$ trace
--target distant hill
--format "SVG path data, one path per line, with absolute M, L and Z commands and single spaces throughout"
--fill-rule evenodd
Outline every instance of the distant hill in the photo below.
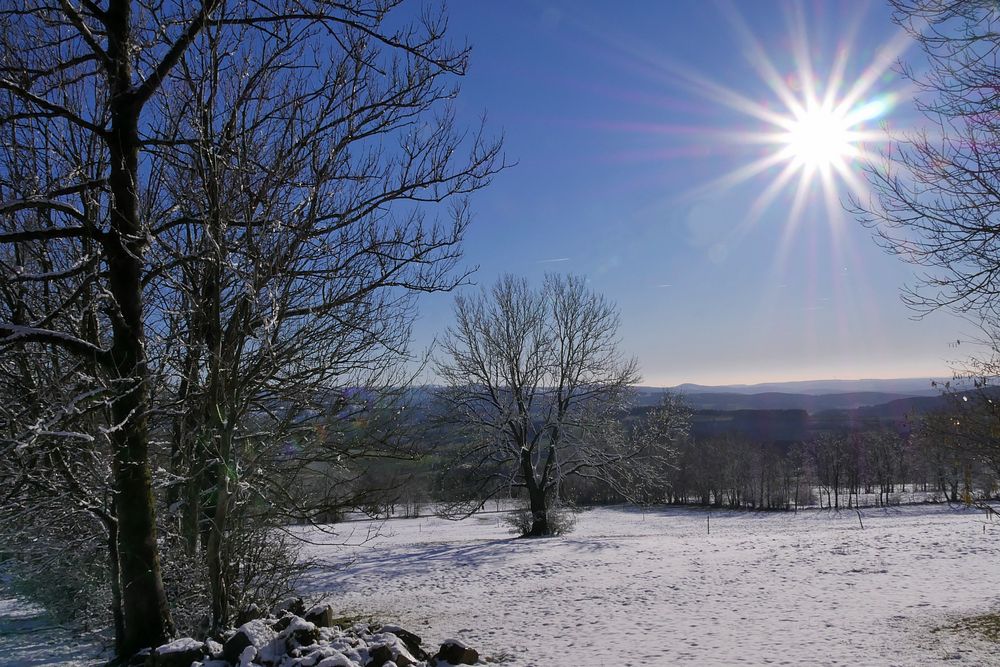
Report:
M 803 410 L 809 413 L 814 413 L 831 410 L 846 410 L 878 405 L 909 398 L 909 395 L 877 392 L 857 392 L 815 395 L 772 392 L 749 394 L 704 392 L 700 393 L 685 394 L 686 403 L 693 409 L 710 410 Z
M 711 386 L 687 383 L 668 389 L 688 395 L 707 393 L 749 394 L 778 393 L 816 395 L 875 392 L 911 396 L 934 396 L 940 392 L 930 385 L 935 380 L 941 382 L 946 378 L 901 378 L 895 379 L 825 380 L 816 380 L 738 385 L 729 385 Z M 662 389 L 645 387 L 644 390 L 662 391 Z
M 788 442 L 803 441 L 809 439 L 811 432 L 811 418 L 804 410 L 697 410 L 692 414 L 691 433 L 697 440 L 728 435 L 738 435 L 755 442 Z
M 693 394 L 686 396 L 692 411 L 692 435 L 698 439 L 731 435 L 745 438 L 753 442 L 770 442 L 786 445 L 811 439 L 822 432 L 844 432 L 886 428 L 905 434 L 913 428 L 914 417 L 947 407 L 947 399 L 941 396 L 908 396 L 868 405 L 854 405 L 893 395 L 876 392 L 860 392 L 814 396 L 772 392 L 746 395 L 721 393 Z M 650 405 L 636 405 L 633 412 L 639 414 L 651 409 Z M 994 395 L 1000 398 L 1000 388 L 993 388 Z M 822 408 L 823 405 L 838 405 L 842 407 Z M 759 407 L 732 407 L 755 404 Z
M 886 404 L 899 400 L 919 397 L 932 398 L 940 395 L 940 388 L 932 386 L 932 378 L 903 378 L 899 379 L 819 380 L 741 385 L 727 385 L 711 386 L 687 383 L 672 387 L 637 387 L 634 405 L 640 407 L 656 405 L 664 392 L 668 391 L 682 395 L 691 409 L 699 410 L 803 410 L 810 414 L 833 410 L 849 410 Z

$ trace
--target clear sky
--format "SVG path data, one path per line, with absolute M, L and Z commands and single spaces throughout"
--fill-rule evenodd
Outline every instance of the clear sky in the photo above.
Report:
M 448 9 L 452 37 L 472 44 L 473 60 L 458 105 L 465 119 L 487 112 L 490 127 L 505 134 L 507 157 L 519 163 L 472 200 L 476 216 L 464 246 L 467 263 L 480 267 L 473 280 L 486 286 L 505 271 L 540 280 L 547 270 L 579 274 L 621 307 L 623 349 L 637 357 L 648 385 L 747 383 L 800 379 L 947 376 L 957 351 L 948 345 L 970 328 L 950 315 L 935 314 L 916 322 L 899 298 L 899 288 L 912 280 L 913 268 L 884 253 L 840 203 L 859 182 L 862 153 L 880 147 L 883 127 L 893 132 L 917 124 L 911 94 L 889 66 L 896 55 L 918 61 L 881 2 L 712 3 L 703 1 L 633 2 L 527 1 L 452 2 Z M 452 295 L 421 297 L 415 343 L 424 347 L 451 319 Z M 820 107 L 827 94 L 839 112 L 801 110 L 798 123 L 789 105 L 806 105 L 811 86 Z M 841 104 L 853 89 L 852 104 Z

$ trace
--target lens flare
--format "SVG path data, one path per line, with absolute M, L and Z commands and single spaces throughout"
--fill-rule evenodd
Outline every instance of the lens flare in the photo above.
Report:
M 885 91 L 885 75 L 911 43 L 908 34 L 902 30 L 872 53 L 866 54 L 867 66 L 852 73 L 849 59 L 859 54 L 849 30 L 840 43 L 829 66 L 818 68 L 813 61 L 816 50 L 810 43 L 800 9 L 790 17 L 791 48 L 788 52 L 765 47 L 734 10 L 725 15 L 740 40 L 750 63 L 769 94 L 759 100 L 685 67 L 672 65 L 669 70 L 697 95 L 746 116 L 744 127 L 727 131 L 724 138 L 733 149 L 753 149 L 729 171 L 698 187 L 688 195 L 693 201 L 714 196 L 719 192 L 751 181 L 763 183 L 743 220 L 732 231 L 733 243 L 754 226 L 784 193 L 790 193 L 790 202 L 786 205 L 787 219 L 778 249 L 779 266 L 802 220 L 816 220 L 815 201 L 825 210 L 835 252 L 839 243 L 843 199 L 850 194 L 863 195 L 865 188 L 861 164 L 879 158 L 879 150 L 892 139 L 883 123 L 897 102 L 905 97 L 903 89 Z M 780 67 L 776 62 L 788 62 L 790 66 Z
M 796 116 L 784 139 L 787 145 L 785 151 L 790 160 L 803 167 L 817 169 L 827 168 L 857 153 L 857 148 L 851 131 L 848 117 L 828 108 L 819 107 L 808 109 Z
M 581 23 L 590 37 L 608 46 L 624 65 L 683 96 L 650 98 L 671 110 L 697 108 L 707 101 L 706 118 L 725 118 L 725 123 L 595 122 L 593 127 L 687 139 L 685 143 L 613 154 L 615 160 L 684 160 L 702 156 L 713 157 L 723 167 L 716 176 L 687 191 L 681 199 L 691 203 L 717 198 L 720 193 L 753 182 L 757 193 L 742 216 L 727 233 L 727 244 L 734 246 L 776 206 L 780 206 L 786 218 L 774 266 L 780 266 L 800 225 L 826 221 L 830 231 L 832 253 L 839 253 L 844 219 L 842 203 L 849 195 L 865 196 L 863 164 L 880 159 L 880 151 L 894 139 L 885 121 L 898 102 L 918 93 L 910 84 L 886 76 L 913 42 L 904 28 L 872 49 L 857 37 L 865 12 L 851 12 L 851 19 L 837 29 L 839 36 L 830 58 L 824 59 L 823 40 L 810 40 L 803 3 L 789 3 L 786 14 L 787 40 L 772 40 L 766 45 L 756 36 L 734 6 L 722 2 L 721 16 L 736 35 L 737 50 L 754 71 L 758 81 L 740 81 L 738 89 L 696 70 L 691 64 L 666 57 L 661 49 L 595 21 Z M 658 180 L 656 170 L 649 170 L 649 180 L 630 181 L 626 187 L 634 189 Z M 633 101 L 638 92 L 605 90 Z

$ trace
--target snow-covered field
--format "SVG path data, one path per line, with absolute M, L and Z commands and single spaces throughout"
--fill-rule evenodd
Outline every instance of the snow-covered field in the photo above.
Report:
M 382 523 L 379 536 L 358 547 L 308 547 L 318 564 L 305 583 L 303 593 L 331 592 L 329 599 L 341 612 L 366 614 L 407 627 L 434 641 L 453 636 L 466 640 L 486 657 L 507 658 L 504 664 L 574 666 L 781 664 L 918 665 L 941 664 L 1000 664 L 998 648 L 973 636 L 936 630 L 963 616 L 1000 610 L 1000 524 L 990 524 L 981 512 L 936 506 L 862 510 L 863 530 L 854 511 L 782 513 L 711 512 L 694 509 L 595 509 L 581 514 L 575 531 L 568 536 L 539 540 L 513 540 L 495 513 L 456 522 L 427 517 Z M 354 523 L 356 541 L 365 529 Z
M 580 514 L 576 530 L 568 536 L 539 540 L 514 540 L 493 513 L 457 522 L 425 517 L 372 524 L 380 533 L 370 540 L 366 523 L 340 524 L 338 530 L 354 529 L 355 546 L 309 546 L 306 552 L 318 562 L 304 583 L 302 594 L 325 594 L 338 611 L 372 616 L 422 634 L 429 649 L 449 636 L 465 640 L 485 657 L 513 666 L 546 665 L 554 667 L 765 664 L 804 665 L 1000 665 L 998 646 L 969 635 L 940 629 L 961 617 L 1000 610 L 1000 523 L 992 524 L 979 512 L 935 505 L 862 510 L 863 530 L 855 512 L 805 511 L 797 514 L 720 512 L 709 513 L 692 509 L 596 509 Z M 73 639 L 41 617 L 0 600 L 0 665 L 96 664 L 96 647 Z M 309 533 L 314 540 L 331 540 L 328 535 Z

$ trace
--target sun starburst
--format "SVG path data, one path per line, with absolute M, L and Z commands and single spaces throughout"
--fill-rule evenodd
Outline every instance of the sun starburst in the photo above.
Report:
M 801 16 L 791 21 L 793 72 L 782 74 L 762 46 L 736 14 L 732 13 L 729 18 L 747 47 L 752 65 L 778 102 L 779 106 L 754 101 L 716 84 L 705 86 L 704 79 L 696 82 L 709 96 L 754 120 L 761 122 L 762 128 L 745 130 L 743 138 L 746 144 L 763 144 L 768 148 L 762 155 L 720 177 L 712 186 L 733 186 L 770 170 L 778 169 L 771 185 L 763 190 L 752 208 L 758 211 L 767 208 L 778 194 L 795 181 L 796 192 L 793 201 L 801 204 L 805 199 L 805 191 L 819 185 L 832 213 L 845 189 L 856 192 L 865 189 L 857 166 L 865 161 L 876 157 L 878 147 L 890 139 L 885 129 L 879 125 L 899 97 L 898 93 L 878 91 L 884 75 L 909 44 L 908 36 L 902 32 L 876 52 L 865 69 L 851 82 L 845 74 L 853 47 L 849 34 L 837 49 L 837 55 L 825 78 L 817 74 L 810 56 L 809 40 Z
M 894 137 L 888 126 L 889 114 L 898 102 L 916 93 L 897 78 L 890 84 L 887 75 L 913 41 L 903 28 L 873 49 L 862 45 L 859 36 L 866 12 L 851 12 L 836 28 L 838 40 L 831 45 L 830 34 L 811 40 L 802 3 L 786 4 L 787 39 L 770 34 L 767 47 L 755 36 L 734 5 L 720 4 L 721 15 L 737 39 L 732 53 L 743 55 L 760 81 L 742 80 L 735 87 L 695 70 L 690 64 L 668 58 L 661 48 L 599 25 L 584 24 L 592 36 L 611 47 L 624 64 L 659 85 L 687 94 L 679 98 L 664 97 L 661 104 L 672 109 L 682 100 L 684 105 L 698 108 L 705 101 L 704 121 L 691 123 L 663 122 L 598 122 L 602 128 L 683 138 L 681 142 L 613 155 L 613 159 L 673 161 L 706 155 L 722 167 L 716 176 L 686 191 L 679 201 L 698 204 L 752 181 L 756 192 L 738 221 L 734 221 L 724 243 L 736 246 L 742 236 L 763 219 L 774 220 L 773 209 L 779 204 L 786 219 L 777 250 L 780 259 L 803 220 L 829 223 L 834 253 L 841 237 L 844 219 L 842 203 L 849 194 L 865 195 L 863 164 L 879 158 L 880 152 Z M 634 189 L 648 183 L 639 179 L 628 184 Z M 656 182 L 658 171 L 649 170 L 649 182 Z M 629 100 L 634 91 L 621 92 Z
M 734 9 L 726 13 L 731 26 L 738 35 L 751 64 L 770 95 L 754 98 L 682 66 L 668 67 L 698 96 L 743 115 L 747 121 L 723 132 L 706 130 L 706 138 L 721 137 L 734 153 L 741 152 L 747 156 L 728 171 L 688 193 L 693 202 L 752 180 L 762 186 L 747 210 L 747 214 L 733 230 L 731 242 L 753 227 L 784 193 L 790 197 L 786 222 L 778 251 L 780 260 L 808 208 L 815 215 L 816 201 L 825 211 L 835 246 L 839 242 L 842 202 L 847 195 L 865 192 L 862 164 L 878 157 L 879 151 L 891 138 L 884 123 L 894 104 L 906 94 L 901 90 L 886 90 L 884 77 L 911 42 L 903 30 L 868 57 L 867 65 L 858 75 L 848 76 L 849 69 L 857 72 L 852 30 L 845 31 L 832 63 L 818 75 L 813 59 L 817 49 L 810 43 L 801 11 L 793 9 L 789 21 L 792 49 L 765 49 Z M 790 63 L 790 68 L 779 68 L 775 61 Z
M 802 113 L 795 116 L 784 138 L 786 145 L 784 153 L 800 167 L 814 169 L 832 166 L 856 154 L 858 149 L 846 117 L 830 108 L 817 107 L 805 109 Z

